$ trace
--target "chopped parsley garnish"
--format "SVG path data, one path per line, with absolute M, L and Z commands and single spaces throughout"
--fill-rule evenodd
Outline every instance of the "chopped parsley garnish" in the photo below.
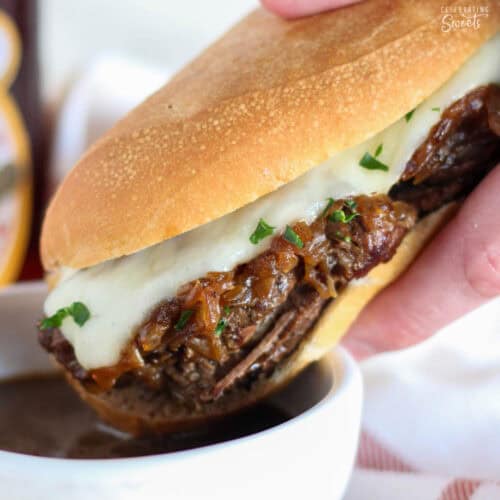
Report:
M 291 227 L 287 225 L 283 236 L 285 240 L 291 243 L 299 248 L 303 248 L 304 244 L 299 236 Z
M 40 330 L 46 330 L 52 328 L 56 328 L 61 326 L 63 321 L 67 316 L 66 309 L 59 309 L 55 314 L 49 317 L 43 319 L 40 325 Z
M 414 108 L 414 109 L 410 111 L 407 114 L 406 112 L 405 118 L 406 122 L 409 122 L 411 119 L 414 113 L 416 108 Z
M 220 336 L 226 327 L 228 322 L 227 318 L 223 317 L 218 322 L 214 332 L 216 336 Z M 225 315 L 227 316 L 230 312 L 230 307 L 226 306 L 223 309 Z
M 440 107 L 433 107 L 431 110 L 436 112 L 440 112 Z
M 328 198 L 327 199 L 327 204 L 325 208 L 322 213 L 322 216 L 325 216 L 328 211 L 335 202 L 334 198 L 330 197 Z
M 356 201 L 352 199 L 349 199 L 345 201 L 345 205 L 349 208 L 350 208 L 350 210 L 354 212 L 357 207 L 357 205 Z
M 383 145 L 381 142 L 377 148 L 375 152 L 375 157 L 377 158 L 382 153 L 383 149 Z
M 42 320 L 40 325 L 40 329 L 44 330 L 52 328 L 57 328 L 61 326 L 64 319 L 69 316 L 73 318 L 74 322 L 81 327 L 85 324 L 90 317 L 90 313 L 87 307 L 81 302 L 73 302 L 69 307 L 61 308 L 53 315 Z
M 74 302 L 69 308 L 68 314 L 73 317 L 73 319 L 80 327 L 83 326 L 90 317 L 90 313 L 87 307 L 83 303 L 79 302 Z
M 268 224 L 261 218 L 260 218 L 256 228 L 250 237 L 250 242 L 256 245 L 265 238 L 273 234 L 275 227 Z
M 374 157 L 370 153 L 366 152 L 360 161 L 359 165 L 369 170 L 374 170 L 389 171 L 389 167 Z
M 347 216 L 343 209 L 339 209 L 341 210 L 335 210 L 328 218 L 330 221 L 334 222 L 338 222 L 346 224 L 350 222 L 356 217 L 360 214 L 355 212 Z
M 345 236 L 339 231 L 338 230 L 335 234 L 335 235 L 338 239 L 342 240 L 347 243 L 349 243 L 352 241 L 350 236 Z
M 179 331 L 183 329 L 186 325 L 190 318 L 194 312 L 193 310 L 187 309 L 189 310 L 184 310 L 181 314 L 179 319 L 175 325 L 174 327 L 176 331 Z
M 215 329 L 215 334 L 216 336 L 220 336 L 225 328 L 226 328 L 227 323 L 227 319 L 225 318 L 221 318 L 217 324 L 216 328 Z
M 357 204 L 355 200 L 351 199 L 344 200 L 344 205 L 351 211 L 351 215 L 347 215 L 343 209 L 336 210 L 328 216 L 328 220 L 335 222 L 339 222 L 345 224 L 350 223 L 353 219 L 360 215 L 356 211 Z

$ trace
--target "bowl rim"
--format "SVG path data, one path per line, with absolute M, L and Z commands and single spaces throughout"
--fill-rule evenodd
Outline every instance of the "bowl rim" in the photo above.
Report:
M 99 473 L 105 473 L 119 465 L 125 473 L 131 466 L 135 471 L 138 466 L 149 467 L 181 460 L 187 460 L 209 454 L 254 442 L 266 440 L 273 436 L 292 433 L 299 427 L 305 424 L 314 417 L 327 411 L 353 384 L 356 378 L 360 378 L 359 368 L 349 353 L 343 347 L 337 346 L 323 358 L 332 371 L 333 377 L 332 385 L 323 397 L 314 404 L 293 418 L 264 430 L 223 442 L 210 444 L 186 450 L 177 451 L 137 457 L 83 459 L 71 459 L 60 457 L 47 457 L 0 450 L 0 464 L 6 463 L 11 467 L 36 466 L 44 466 L 43 472 L 47 472 L 47 467 L 56 467 L 59 472 L 62 467 L 69 471 L 76 468 L 80 473 L 83 469 L 98 466 Z M 7 287 L 0 291 L 0 299 L 6 295 L 21 295 L 27 293 L 46 293 L 46 284 L 40 281 L 22 283 Z

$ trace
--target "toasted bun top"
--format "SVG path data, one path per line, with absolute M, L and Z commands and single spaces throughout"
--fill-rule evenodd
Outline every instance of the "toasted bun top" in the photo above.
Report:
M 499 28 L 500 10 L 495 0 L 470 0 L 467 5 L 489 6 L 489 17 L 482 17 L 479 29 L 466 28 L 442 32 L 442 8 L 461 2 L 426 0 L 372 0 L 336 11 L 294 21 L 284 21 L 263 10 L 254 11 L 185 68 L 165 86 L 120 121 L 82 157 L 64 181 L 49 206 L 42 230 L 41 251 L 44 267 L 49 271 L 61 266 L 80 268 L 135 252 L 227 214 L 286 184 L 335 153 L 354 145 L 387 127 L 436 90 Z

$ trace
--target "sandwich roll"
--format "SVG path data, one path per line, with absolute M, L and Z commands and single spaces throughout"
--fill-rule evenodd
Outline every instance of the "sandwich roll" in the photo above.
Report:
M 232 413 L 265 397 L 335 345 L 365 305 L 377 292 L 404 272 L 430 237 L 452 216 L 461 201 L 500 159 L 500 12 L 492 1 L 478 28 L 443 32 L 441 4 L 428 0 L 418 3 L 375 0 L 296 21 L 284 21 L 260 9 L 249 15 L 95 143 L 68 175 L 52 200 L 43 225 L 40 252 L 52 286 L 40 326 L 40 342 L 64 369 L 70 382 L 107 422 L 135 434 L 183 429 Z

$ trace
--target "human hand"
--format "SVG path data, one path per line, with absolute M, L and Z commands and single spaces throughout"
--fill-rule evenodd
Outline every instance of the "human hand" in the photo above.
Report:
M 347 5 L 359 2 L 361 0 L 261 0 L 262 5 L 267 9 L 285 18 L 290 19 L 314 14 L 328 10 L 339 8 Z
M 458 213 L 427 247 L 402 277 L 383 291 L 366 307 L 350 329 L 344 341 L 345 346 L 359 359 L 384 351 L 408 347 L 424 340 L 449 323 L 500 294 L 500 216 L 500 165 L 498 165 L 467 198 Z
M 467 199 L 456 216 L 427 247 L 402 277 L 379 294 L 362 312 L 350 329 L 343 343 L 359 360 L 380 352 L 408 347 L 424 340 L 452 321 L 500 294 L 500 166 L 490 173 Z M 260 0 L 266 8 L 286 18 L 294 18 L 344 6 L 355 2 L 347 0 Z

